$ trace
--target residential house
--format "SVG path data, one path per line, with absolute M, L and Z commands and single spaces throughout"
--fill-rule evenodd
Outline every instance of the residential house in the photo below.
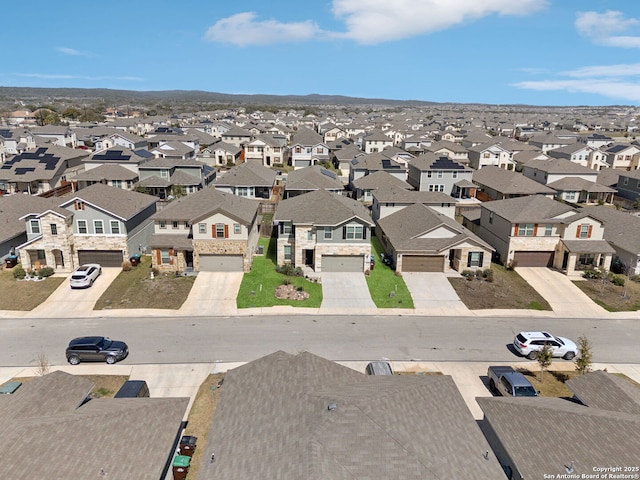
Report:
M 622 478 L 628 475 L 623 469 L 629 465 L 635 468 L 640 448 L 640 398 L 639 389 L 627 380 L 602 371 L 595 371 L 577 377 L 566 382 L 567 387 L 575 394 L 573 399 L 541 397 L 515 398 L 476 398 L 484 413 L 483 430 L 508 478 L 516 480 L 539 478 L 544 474 L 549 478 Z M 572 442 L 564 441 L 563 436 L 568 430 L 572 432 Z M 527 431 L 527 441 L 523 442 L 521 431 L 524 425 Z
M 402 375 L 374 376 L 365 374 L 306 352 L 293 355 L 279 351 L 227 372 L 216 412 L 203 449 L 207 452 L 198 468 L 197 480 L 276 479 L 302 480 L 341 479 L 384 479 L 395 478 L 409 480 L 468 478 L 497 479 L 504 478 L 504 474 L 490 447 L 470 413 L 452 378 L 444 375 Z
M 596 170 L 598 171 L 609 167 L 606 161 L 607 155 L 601 151 L 588 145 L 581 143 L 575 143 L 566 146 L 551 150 L 547 153 L 549 157 L 559 159 L 565 159 L 590 169 Z
M 640 170 L 632 170 L 630 171 L 619 171 L 619 175 L 617 183 L 617 196 L 636 202 L 640 197 Z
M 356 145 L 351 142 L 348 142 L 339 148 L 335 147 L 335 142 L 329 145 L 331 150 L 330 151 L 331 160 L 334 167 L 340 172 L 339 176 L 343 178 L 344 183 L 347 183 L 350 172 L 350 168 L 352 160 L 359 156 L 365 155 Z
M 148 150 L 158 158 L 175 159 L 181 160 L 188 159 L 195 159 L 196 157 L 197 150 L 189 146 L 182 142 L 174 140 L 162 143 L 158 146 Z
M 243 148 L 246 143 L 250 142 L 252 138 L 252 134 L 247 130 L 240 127 L 235 126 L 224 132 L 219 136 L 223 142 L 234 145 L 239 148 Z
M 297 170 L 291 171 L 287 174 L 285 185 L 284 196 L 285 199 L 294 197 L 311 191 L 322 190 L 326 190 L 335 193 L 340 193 L 344 191 L 344 185 L 335 172 L 326 169 L 318 165 L 315 165 Z
M 107 137 L 108 143 L 103 146 L 103 148 L 119 147 L 123 147 L 130 150 L 138 150 L 147 148 L 147 139 L 144 138 L 129 132 L 116 132 Z
M 551 157 L 541 152 L 536 150 L 526 150 L 514 153 L 513 158 L 516 164 L 516 171 L 521 172 L 524 165 L 525 164 L 531 161 L 538 160 L 547 160 Z
M 407 168 L 409 163 L 413 160 L 416 156 L 398 147 L 393 146 L 391 147 L 386 147 L 383 149 L 383 153 L 390 158 L 404 167 Z
M 244 145 L 244 158 L 245 162 L 258 162 L 268 168 L 273 165 L 282 166 L 286 159 L 286 149 L 283 143 L 268 135 L 260 134 Z
M 347 134 L 346 130 L 337 126 L 333 124 L 325 124 L 321 129 L 319 133 L 323 135 L 323 143 L 328 144 L 341 138 L 347 138 Z
M 249 161 L 241 164 L 219 175 L 214 182 L 215 188 L 221 192 L 234 194 L 242 197 L 254 199 L 270 199 L 274 194 L 274 190 L 277 180 L 277 172 L 264 166 L 261 163 Z
M 7 160 L 0 167 L 0 184 L 4 184 L 8 193 L 14 193 L 23 192 L 31 194 L 42 194 L 62 185 L 70 177 L 82 170 L 82 161 L 89 155 L 83 150 L 74 149 L 53 145 L 45 147 L 40 147 L 33 151 L 26 151 Z
M 470 196 L 470 187 L 466 186 L 461 186 L 461 181 L 465 180 L 471 182 L 473 175 L 473 170 L 466 166 L 448 157 L 435 154 L 430 151 L 410 161 L 408 165 L 408 171 L 407 182 L 419 191 L 442 192 L 455 197 Z
M 406 181 L 407 177 L 407 168 L 403 166 L 389 157 L 383 152 L 376 152 L 356 157 L 350 162 L 349 183 L 351 186 L 355 180 L 362 177 L 378 171 L 384 171 L 401 180 Z
M 385 133 L 378 129 L 374 129 L 369 133 L 364 136 L 362 140 L 362 149 L 366 154 L 378 152 L 382 152 L 386 147 L 393 147 L 393 138 L 388 137 Z
M 406 182 L 392 175 L 385 171 L 379 171 L 359 178 L 353 182 L 354 194 L 356 199 L 366 204 L 371 204 L 373 200 L 372 193 L 379 188 L 395 188 L 409 190 L 413 190 L 412 186 Z
M 113 147 L 92 154 L 83 160 L 84 171 L 88 172 L 92 169 L 107 165 L 116 165 L 125 168 L 138 175 L 139 171 L 139 166 L 145 162 L 155 158 L 152 153 L 144 149 L 133 151 L 123 147 Z
M 432 143 L 427 149 L 427 150 L 434 153 L 439 156 L 447 156 L 454 160 L 466 165 L 469 164 L 469 153 L 467 149 L 459 144 L 445 140 Z
M 278 224 L 277 237 L 277 263 L 281 265 L 289 263 L 297 267 L 308 266 L 316 272 L 338 272 L 342 271 L 363 272 L 369 269 L 371 253 L 370 231 L 374 224 L 367 209 L 358 201 L 321 189 L 312 192 L 286 199 L 280 202 L 274 216 L 274 224 Z
M 479 170 L 487 166 L 496 166 L 502 169 L 509 170 L 515 170 L 517 165 L 513 157 L 513 152 L 504 147 L 500 143 L 492 142 L 478 145 L 468 148 L 469 165 L 475 170 Z
M 0 447 L 6 456 L 0 464 L 0 479 L 35 479 L 50 478 L 88 480 L 96 478 L 154 480 L 166 477 L 175 453 L 176 442 L 184 428 L 183 417 L 187 410 L 190 398 L 145 398 L 117 399 L 105 397 L 96 398 L 91 393 L 95 386 L 88 378 L 59 371 L 41 375 L 23 383 L 12 395 L 2 395 L 0 402 L 0 431 L 5 432 L 0 438 Z
M 557 194 L 555 190 L 514 171 L 506 170 L 500 168 L 496 166 L 488 166 L 473 172 L 472 177 L 473 183 L 479 187 L 475 197 L 483 201 L 500 200 L 510 198 L 533 195 L 543 195 L 552 198 Z
M 550 133 L 540 135 L 536 135 L 529 139 L 527 143 L 537 148 L 543 153 L 547 154 L 551 150 L 569 145 L 576 142 L 578 140 L 575 138 L 560 137 Z
M 77 183 L 78 189 L 81 189 L 96 183 L 100 183 L 118 188 L 122 188 L 128 190 L 134 190 L 139 180 L 138 173 L 118 164 L 105 164 L 79 173 L 75 176 L 69 179 Z
M 396 272 L 444 272 L 450 270 L 461 272 L 465 270 L 482 270 L 490 267 L 492 247 L 452 218 L 423 204 L 416 203 L 377 220 L 376 236 L 381 242 L 387 255 L 392 256 Z
M 293 137 L 290 151 L 291 165 L 296 169 L 302 168 L 330 161 L 329 149 L 327 145 L 319 134 L 308 128 L 303 128 L 299 129 Z
M 583 139 L 586 144 L 595 149 L 600 149 L 606 147 L 610 145 L 614 142 L 613 138 L 606 135 L 598 134 L 599 133 L 594 133 Z
M 243 153 L 243 149 L 232 144 L 220 141 L 203 149 L 201 153 L 202 160 L 216 166 L 235 166 L 241 158 Z M 212 158 L 212 162 L 207 161 Z
M 144 189 L 149 193 L 162 199 L 167 198 L 172 195 L 191 194 L 207 186 L 216 179 L 216 171 L 208 165 L 193 159 L 182 159 L 156 158 L 139 165 L 139 178 L 138 187 Z
M 30 212 L 20 218 L 26 223 L 27 241 L 18 247 L 22 265 L 26 270 L 46 265 L 63 272 L 70 272 L 82 264 L 97 263 L 105 267 L 120 267 L 122 262 L 134 254 L 144 251 L 152 230 L 152 224 L 150 218 L 156 211 L 156 198 L 145 194 L 116 188 L 98 183 L 85 188 L 67 196 L 58 198 L 57 206 Z
M 34 135 L 43 139 L 47 140 L 56 145 L 63 147 L 75 148 L 77 145 L 77 140 L 75 132 L 69 126 L 44 125 L 46 126 L 36 127 L 31 130 Z
M 258 242 L 258 202 L 211 188 L 207 188 L 188 196 L 176 199 L 153 216 L 154 233 L 148 241 L 152 252 L 152 265 L 162 271 L 183 272 L 190 270 L 201 271 L 233 271 L 238 272 L 249 271 L 252 265 L 254 252 Z
M 632 170 L 637 170 L 640 166 L 640 149 L 637 145 L 619 144 L 615 144 L 605 149 L 604 152 L 607 156 L 606 160 L 609 166 L 614 169 L 627 171 Z
M 614 251 L 604 238 L 604 223 L 588 213 L 541 195 L 528 196 L 482 203 L 478 216 L 467 215 L 462 223 L 493 247 L 499 256 L 499 261 L 506 265 L 512 264 L 522 267 L 554 267 L 570 275 L 578 274 L 582 270 L 597 268 L 609 269 Z
M 18 155 L 26 151 L 36 149 L 36 144 L 34 136 L 29 130 L 25 129 L 6 128 L 0 127 L 0 144 L 4 152 L 4 157 L 1 159 L 0 164 L 6 160 L 6 156 L 14 155 Z
M 434 138 L 437 141 L 444 141 L 457 143 L 461 143 L 465 137 L 464 133 L 457 130 L 451 129 L 435 133 Z
M 432 208 L 436 211 L 454 219 L 455 215 L 457 200 L 446 194 L 441 192 L 416 191 L 408 190 L 392 186 L 390 187 L 382 187 L 372 191 L 372 195 L 373 201 L 371 209 L 373 221 L 376 221 L 402 209 L 417 203 L 426 205 Z

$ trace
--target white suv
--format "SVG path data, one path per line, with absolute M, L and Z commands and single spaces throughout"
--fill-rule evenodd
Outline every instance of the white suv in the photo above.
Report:
M 561 357 L 567 360 L 571 360 L 576 356 L 577 348 L 576 344 L 569 339 L 562 337 L 555 336 L 547 332 L 541 331 L 537 332 L 519 332 L 514 339 L 513 345 L 516 351 L 527 358 L 532 360 L 536 358 L 536 352 L 542 349 L 544 345 L 549 345 L 552 350 L 553 357 Z

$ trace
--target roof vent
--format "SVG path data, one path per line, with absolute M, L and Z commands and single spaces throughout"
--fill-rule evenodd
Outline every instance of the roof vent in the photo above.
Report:
M 333 411 L 337 409 L 337 404 L 335 403 L 330 403 L 328 406 L 328 411 Z

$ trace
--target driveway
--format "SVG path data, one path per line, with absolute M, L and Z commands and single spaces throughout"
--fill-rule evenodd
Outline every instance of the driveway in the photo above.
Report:
M 49 318 L 70 318 L 91 316 L 93 311 L 94 306 L 97 301 L 121 271 L 120 267 L 107 268 L 103 267 L 102 272 L 91 287 L 84 289 L 70 289 L 68 278 L 51 294 L 47 300 L 27 314 L 28 317 Z
M 552 309 L 558 316 L 565 317 L 601 317 L 605 316 L 609 313 L 594 302 L 576 286 L 572 282 L 568 277 L 557 271 L 548 268 L 536 267 L 517 267 L 516 272 L 540 294 L 544 298 L 548 301 Z
M 322 283 L 323 297 L 320 309 L 321 313 L 329 313 L 336 310 L 349 311 L 359 311 L 373 309 L 377 308 L 370 296 L 364 273 L 352 272 L 325 272 L 320 274 Z
M 412 296 L 415 310 L 419 313 L 425 313 L 439 315 L 469 315 L 470 311 L 460 299 L 448 280 L 444 273 L 421 272 L 403 272 L 402 276 Z
M 198 274 L 187 299 L 179 310 L 180 314 L 184 315 L 201 316 L 228 316 L 237 314 L 237 305 L 236 300 L 243 276 L 243 272 L 202 272 L 201 270 Z

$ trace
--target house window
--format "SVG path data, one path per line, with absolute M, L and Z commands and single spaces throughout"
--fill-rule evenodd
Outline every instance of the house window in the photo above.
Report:
M 235 225 L 234 223 L 234 234 L 238 235 L 241 234 L 241 225 L 236 223 Z
M 100 235 L 104 234 L 104 228 L 102 220 L 94 220 L 94 233 L 96 234 L 100 234 Z
M 484 154 L 483 152 L 483 158 L 490 158 L 490 154 L 489 152 L 485 152 Z
M 218 222 L 215 226 L 216 232 L 216 238 L 225 238 L 225 224 L 219 223 Z
M 238 196 L 246 197 L 248 194 L 248 187 L 237 187 L 236 192 Z
M 583 253 L 579 255 L 578 260 L 578 264 L 581 265 L 593 265 L 594 263 L 595 255 L 592 253 Z
M 120 234 L 120 222 L 118 221 L 110 221 L 110 224 L 111 234 Z
M 122 181 L 120 180 L 113 180 L 111 185 L 117 188 L 122 188 Z
M 332 239 L 333 229 L 330 227 L 324 227 L 324 239 L 326 240 L 330 240 Z
M 552 234 L 553 225 L 551 224 L 546 224 L 545 227 L 545 231 L 544 235 L 547 236 L 551 236 Z
M 168 178 L 169 176 L 169 171 L 165 169 L 164 169 L 160 171 L 160 176 L 163 178 Z
M 86 220 L 77 220 L 77 229 L 79 234 L 86 234 L 88 233 L 87 222 Z
M 590 236 L 590 231 L 591 229 L 589 224 L 583 224 L 578 227 L 579 231 L 579 238 L 589 238 Z
M 428 171 L 427 174 L 427 178 L 432 178 L 433 174 L 433 172 L 432 171 Z
M 166 221 L 162 220 L 159 223 L 159 228 L 162 229 L 166 229 Z
M 286 222 L 281 224 L 281 233 L 289 235 L 291 232 L 291 224 Z
M 161 254 L 161 262 L 163 265 L 167 265 L 170 264 L 171 259 L 170 258 L 169 250 L 167 249 L 162 249 L 160 250 Z
M 519 224 L 518 236 L 533 236 L 534 234 L 534 224 Z
M 313 232 L 311 229 L 307 231 L 307 240 L 313 240 Z
M 571 201 L 575 200 L 576 196 L 576 192 L 574 191 L 567 191 L 569 192 L 565 192 L 565 199 L 569 201 Z
M 441 184 L 431 184 L 430 186 L 429 184 L 428 191 L 431 192 L 444 192 L 445 185 Z
M 40 234 L 40 225 L 39 220 L 30 220 L 30 225 L 31 233 L 36 234 Z
M 468 254 L 468 258 L 467 267 L 482 267 L 483 263 L 483 252 L 469 252 Z
M 629 178 L 627 177 L 623 177 L 623 185 L 628 185 L 628 182 Z
M 84 202 L 80 201 L 76 201 L 74 204 L 74 209 L 77 210 L 85 210 L 85 206 Z
M 300 146 L 296 146 L 295 149 L 295 153 L 301 153 L 301 148 Z
M 319 154 L 323 154 L 324 152 L 324 148 L 320 147 L 317 147 L 317 153 Z
M 453 179 L 457 179 L 458 177 L 458 173 L 457 171 L 453 171 L 452 173 L 452 177 Z
M 206 224 L 204 223 L 200 223 L 199 222 L 198 227 L 199 234 L 206 234 Z
M 437 173 L 437 177 L 438 179 L 442 179 L 444 175 L 442 174 L 445 172 L 441 171 L 438 171 Z
M 172 228 L 174 229 L 178 229 L 179 227 L 179 222 L 177 221 L 172 221 Z
M 247 148 L 248 152 L 249 152 L 253 153 L 254 151 L 254 147 L 252 146 L 248 146 Z
M 291 261 L 291 245 L 284 245 L 284 260 L 287 261 Z
M 353 239 L 364 239 L 364 231 L 363 226 L 356 226 L 350 225 L 352 226 L 344 226 L 344 233 L 343 238 L 348 240 Z
M 50 224 L 51 235 L 56 236 L 58 232 L 57 231 L 57 225 L 55 224 Z

